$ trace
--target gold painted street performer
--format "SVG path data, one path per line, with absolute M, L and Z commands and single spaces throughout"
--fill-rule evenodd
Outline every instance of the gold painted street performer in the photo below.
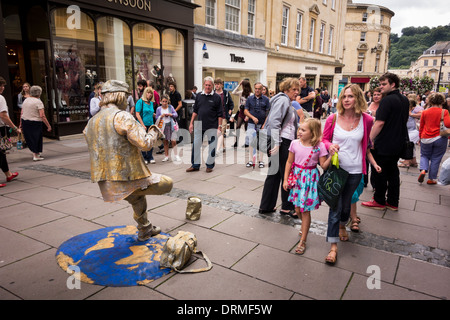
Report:
M 156 146 L 165 135 L 154 125 L 147 130 L 126 111 L 128 86 L 125 82 L 114 80 L 109 80 L 102 86 L 102 93 L 103 97 L 100 104 L 101 110 L 93 117 L 89 121 L 83 132 L 89 148 L 91 171 L 91 180 L 98 183 L 104 201 L 109 202 L 125 200 L 131 204 L 134 212 L 134 218 L 138 225 L 138 241 L 145 241 L 161 232 L 160 228 L 152 225 L 147 216 L 147 208 L 146 195 L 160 195 L 168 192 L 172 189 L 173 183 L 172 178 L 162 175 L 151 173 L 144 162 L 141 151 L 147 151 Z

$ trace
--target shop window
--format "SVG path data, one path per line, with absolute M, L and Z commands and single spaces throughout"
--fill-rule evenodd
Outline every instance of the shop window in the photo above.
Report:
M 130 30 L 127 24 L 118 18 L 108 17 L 102 17 L 97 22 L 98 48 L 99 69 L 98 74 L 99 81 L 106 81 L 111 79 L 115 79 L 127 82 L 131 89 L 132 87 L 132 81 L 131 44 Z
M 185 67 L 184 59 L 185 61 L 184 52 L 184 38 L 182 34 L 178 31 L 174 29 L 167 29 L 162 32 L 162 43 L 164 71 L 164 88 L 168 93 L 168 83 L 171 81 L 175 81 L 177 86 L 177 90 L 181 95 L 183 98 L 185 94 L 185 78 L 184 65 Z
M 57 121 L 64 122 L 83 120 L 88 120 L 88 98 L 93 88 L 93 83 L 95 82 L 96 68 L 95 38 L 94 29 L 92 29 L 93 21 L 87 14 L 80 12 L 76 19 L 77 19 L 75 27 L 67 23 L 62 24 L 62 21 L 69 21 L 72 13 L 67 13 L 67 8 L 59 8 L 52 11 L 51 16 L 51 30 L 53 38 L 54 53 L 56 73 L 56 104 L 59 116 Z
M 135 83 L 140 80 L 153 81 L 157 90 L 161 90 L 163 81 L 163 77 L 160 54 L 160 34 L 156 28 L 146 23 L 138 23 L 133 28 L 133 43 L 134 65 L 134 73 L 135 71 L 134 79 Z M 138 97 L 135 92 L 135 98 L 137 101 Z

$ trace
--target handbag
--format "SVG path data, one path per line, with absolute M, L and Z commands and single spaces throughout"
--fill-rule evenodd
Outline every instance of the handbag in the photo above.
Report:
M 318 191 L 320 199 L 326 202 L 331 209 L 335 209 L 337 207 L 340 195 L 342 191 L 345 186 L 348 176 L 348 172 L 345 170 L 339 167 L 338 153 L 336 152 L 332 157 L 330 167 L 320 176 L 318 184 Z
M 2 136 L 0 142 L 0 150 L 2 151 L 6 151 L 12 149 L 13 145 L 11 140 L 7 135 L 7 130 L 5 125 L 4 127 L 2 127 L 4 131 L 4 136 L 2 132 Z
M 202 272 L 210 270 L 212 267 L 211 261 L 209 259 L 205 254 L 197 250 L 197 238 L 193 233 L 189 232 L 182 231 L 178 231 L 177 235 L 169 238 L 163 248 L 160 258 L 160 267 L 164 267 L 169 268 L 179 273 L 191 273 Z M 193 253 L 201 253 L 203 257 L 207 263 L 207 267 L 198 269 L 188 270 L 182 270 L 185 265 L 189 262 Z
M 445 137 L 449 137 L 450 135 L 450 128 L 446 128 L 444 124 L 444 114 L 445 110 L 442 110 L 441 118 L 440 131 L 440 136 Z
M 303 170 L 309 162 L 314 152 L 317 152 L 318 150 L 317 148 L 313 147 L 307 159 L 302 166 L 298 166 L 300 167 L 300 169 L 299 173 L 295 174 L 294 173 L 294 169 L 297 165 L 294 163 L 293 162 L 291 168 L 287 181 L 289 190 L 297 186 L 298 185 L 297 182 L 298 178 Z

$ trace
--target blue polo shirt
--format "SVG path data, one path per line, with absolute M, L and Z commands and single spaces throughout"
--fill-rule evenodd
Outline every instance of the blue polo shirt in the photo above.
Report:
M 264 95 L 260 96 L 259 98 L 254 95 L 252 95 L 247 98 L 245 108 L 246 109 L 250 112 L 250 114 L 254 116 L 258 119 L 258 123 L 262 125 L 263 124 L 270 109 L 270 102 L 268 97 Z M 254 123 L 252 119 L 250 117 L 249 122 L 250 123 Z

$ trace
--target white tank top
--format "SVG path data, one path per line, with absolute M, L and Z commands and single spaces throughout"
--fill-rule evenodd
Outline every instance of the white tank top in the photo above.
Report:
M 338 154 L 340 167 L 352 174 L 358 174 L 363 172 L 362 163 L 362 146 L 361 142 L 364 136 L 364 132 L 363 117 L 361 117 L 359 122 L 356 128 L 350 131 L 346 131 L 339 126 L 336 118 L 336 124 L 334 129 L 333 138 L 333 144 L 339 144 L 339 150 Z

